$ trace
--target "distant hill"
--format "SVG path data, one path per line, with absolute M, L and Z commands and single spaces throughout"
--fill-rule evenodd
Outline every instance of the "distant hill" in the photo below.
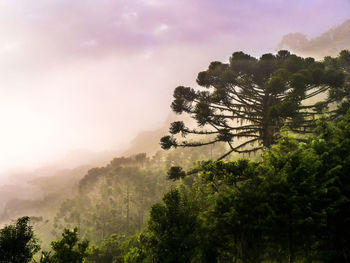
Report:
M 132 140 L 129 146 L 121 155 L 124 156 L 128 156 L 140 153 L 146 153 L 151 156 L 161 149 L 160 144 L 160 140 L 163 136 L 168 134 L 169 132 L 170 123 L 176 121 L 181 120 L 191 127 L 194 122 L 189 116 L 181 115 L 181 116 L 170 113 L 169 116 L 162 126 L 152 130 L 142 131 Z
M 322 58 L 326 56 L 337 56 L 341 50 L 347 49 L 348 51 L 350 48 L 350 18 L 342 24 L 331 29 L 326 32 L 315 38 L 309 39 L 304 34 L 300 33 L 293 33 L 285 35 L 282 40 L 278 45 L 278 49 L 287 49 L 296 53 L 303 56 L 310 56 L 318 58 Z
M 124 156 L 128 156 L 139 153 L 147 153 L 148 155 L 152 155 L 162 148 L 160 146 L 159 144 L 160 138 L 166 134 L 168 129 L 169 124 L 167 122 L 167 124 L 163 126 L 158 129 L 145 131 L 140 132 L 131 142 L 130 145 L 127 150 L 124 151 L 122 155 Z
M 86 174 L 89 169 L 107 165 L 114 157 L 129 156 L 140 153 L 146 153 L 151 156 L 161 149 L 159 143 L 161 137 L 168 133 L 169 123 L 180 118 L 171 113 L 168 118 L 161 127 L 158 127 L 153 130 L 143 131 L 138 134 L 125 149 L 113 149 L 109 151 L 99 152 L 94 152 L 82 149 L 73 151 L 67 154 L 63 159 L 59 160 L 52 164 L 38 168 L 32 171 L 11 172 L 7 175 L 8 179 L 0 183 L 0 224 L 10 219 L 24 215 L 36 215 L 34 216 L 49 214 L 63 200 L 70 197 L 72 193 L 75 193 L 79 180 Z
M 21 183 L 17 180 L 14 182 L 0 186 L 0 223 L 18 217 L 25 215 L 36 216 L 50 213 L 53 210 L 65 199 L 71 196 L 77 188 L 79 180 L 84 176 L 91 167 L 92 166 L 82 166 L 72 169 L 50 169 L 46 168 L 38 169 L 34 171 L 15 176 L 22 179 Z

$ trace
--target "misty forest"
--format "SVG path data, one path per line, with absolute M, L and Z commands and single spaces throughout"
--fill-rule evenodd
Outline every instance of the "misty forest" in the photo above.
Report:
M 301 33 L 284 34 L 274 52 L 249 52 L 231 45 L 231 51 L 222 59 L 214 60 L 204 52 L 200 55 L 207 66 L 191 74 L 192 82 L 172 88 L 173 99 L 165 110 L 173 111 L 163 127 L 139 133 L 125 151 L 110 153 L 89 159 L 82 165 L 61 169 L 56 167 L 37 169 L 30 175 L 19 175 L 20 184 L 0 184 L 0 263 L 191 263 L 327 262 L 332 263 L 350 262 L 350 19 L 310 40 Z M 116 104 L 120 111 L 129 111 Z M 187 58 L 181 58 L 182 63 L 187 63 Z M 153 100 L 150 93 L 146 100 Z

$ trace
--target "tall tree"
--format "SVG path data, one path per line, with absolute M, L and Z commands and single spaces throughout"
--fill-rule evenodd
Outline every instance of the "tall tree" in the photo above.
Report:
M 184 196 L 177 189 L 173 189 L 164 195 L 163 200 L 163 204 L 158 203 L 152 206 L 147 230 L 144 235 L 143 240 L 146 244 L 146 251 L 150 262 L 161 263 L 181 263 L 190 262 L 199 241 L 196 231 L 198 222 L 198 210 L 195 204 Z
M 161 146 L 165 149 L 180 146 L 187 147 L 213 144 L 220 141 L 229 143 L 230 149 L 222 158 L 233 152 L 242 153 L 256 151 L 273 144 L 279 133 L 280 128 L 284 125 L 288 125 L 295 132 L 306 133 L 312 131 L 315 115 L 325 110 L 330 103 L 334 102 L 336 98 L 326 93 L 340 89 L 345 81 L 343 72 L 325 67 L 324 63 L 316 61 L 312 58 L 303 58 L 286 51 L 279 51 L 277 55 L 265 54 L 258 59 L 242 52 L 235 52 L 231 57 L 228 63 L 212 62 L 207 70 L 199 73 L 196 81 L 202 88 L 196 91 L 192 88 L 180 86 L 174 90 L 174 100 L 171 105 L 172 110 L 178 114 L 187 113 L 198 122 L 198 128 L 189 128 L 181 121 L 173 122 L 169 128 L 172 135 L 164 136 L 161 140 Z M 191 135 L 209 135 L 207 141 L 192 141 L 184 140 L 178 141 L 174 135 L 179 133 L 184 137 Z M 321 96 L 316 98 L 316 95 L 326 94 L 326 98 Z
M 334 117 L 344 116 L 349 108 L 350 104 L 350 51 L 346 50 L 342 50 L 336 58 L 329 57 L 325 57 L 325 63 L 329 68 L 343 72 L 345 76 L 344 84 L 341 89 L 334 90 L 331 94 L 331 96 L 338 101 L 338 107 L 335 111 Z

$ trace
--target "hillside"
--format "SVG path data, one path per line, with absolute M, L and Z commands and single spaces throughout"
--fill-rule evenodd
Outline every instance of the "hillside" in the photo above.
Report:
M 301 33 L 291 33 L 284 36 L 282 40 L 278 45 L 278 49 L 287 49 L 304 56 L 309 56 L 321 58 L 325 56 L 337 56 L 341 50 L 350 49 L 350 18 L 340 25 L 330 29 L 319 36 L 314 38 L 308 39 L 307 36 Z

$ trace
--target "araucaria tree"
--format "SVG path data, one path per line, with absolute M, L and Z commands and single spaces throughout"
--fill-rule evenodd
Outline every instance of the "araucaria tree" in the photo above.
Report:
M 330 96 L 330 90 L 334 95 L 344 84 L 344 73 L 327 67 L 325 63 L 316 61 L 312 58 L 303 58 L 286 51 L 279 51 L 276 55 L 270 54 L 264 54 L 258 59 L 242 52 L 237 52 L 232 55 L 228 63 L 212 62 L 207 70 L 199 73 L 196 82 L 202 87 L 195 91 L 193 88 L 180 86 L 174 90 L 174 100 L 171 105 L 172 110 L 178 114 L 187 113 L 198 122 L 198 128 L 189 128 L 181 121 L 173 122 L 170 127 L 171 135 L 165 136 L 161 139 L 161 146 L 165 149 L 180 146 L 188 147 L 212 144 L 219 142 L 227 142 L 231 149 L 222 158 L 233 152 L 242 153 L 256 151 L 271 145 L 279 135 L 280 128 L 285 125 L 295 132 L 304 133 L 311 132 L 314 125 L 314 118 L 316 114 L 327 111 L 330 104 L 336 100 L 336 96 Z M 201 140 L 199 136 L 193 137 L 198 141 L 178 140 L 174 135 L 181 134 L 183 138 L 191 134 L 198 135 L 205 135 L 206 141 Z
M 337 115 L 344 116 L 348 110 L 350 106 L 350 51 L 346 50 L 344 50 L 339 53 L 338 57 L 334 58 L 330 57 L 325 57 L 324 61 L 327 66 L 328 67 L 337 70 L 342 71 L 345 75 L 345 79 L 343 87 L 340 89 L 338 89 L 336 93 L 332 93 L 331 96 L 337 99 L 339 103 L 335 116 L 338 117 Z

